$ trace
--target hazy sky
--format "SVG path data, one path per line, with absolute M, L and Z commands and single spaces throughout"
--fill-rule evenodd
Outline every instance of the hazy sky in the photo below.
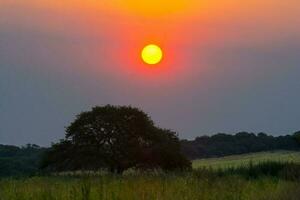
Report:
M 300 129 L 300 0 L 171 0 L 136 1 L 129 0 L 0 0 L 0 143 L 19 145 L 29 143 L 47 145 L 64 137 L 64 128 L 73 120 L 75 115 L 96 105 L 112 104 L 137 106 L 147 112 L 158 125 L 178 131 L 180 137 L 190 139 L 201 135 L 219 132 L 233 133 L 241 131 L 265 132 L 275 134 L 288 134 Z M 162 63 L 152 68 L 143 64 L 139 56 L 140 51 L 147 43 L 157 43 L 164 49 L 165 57 Z

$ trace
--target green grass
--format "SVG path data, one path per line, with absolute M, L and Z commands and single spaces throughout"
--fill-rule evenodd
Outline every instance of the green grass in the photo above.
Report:
M 164 173 L 159 171 L 144 173 L 146 172 L 130 172 L 123 175 L 114 175 L 106 173 L 89 175 L 84 175 L 79 173 L 73 176 L 67 175 L 61 175 L 46 177 L 42 177 L 20 178 L 16 179 L 10 178 L 0 179 L 0 200 L 299 200 L 300 192 L 300 170 L 299 153 L 293 152 L 281 152 L 272 153 L 262 153 L 228 157 L 217 159 L 208 159 L 194 162 L 194 167 L 199 168 L 188 172 Z M 292 160 L 295 164 L 291 163 Z
M 264 178 L 252 180 L 247 180 L 240 177 L 231 176 L 216 178 L 209 178 L 204 176 L 188 175 L 183 176 L 179 175 L 170 175 L 148 176 L 145 175 L 141 176 L 137 176 L 117 177 L 111 176 L 87 178 L 81 178 L 43 177 L 45 178 L 38 177 L 21 180 L 10 180 L 8 179 L 0 181 L 0 199 L 3 200 L 99 200 L 191 200 L 236 200 L 242 199 L 257 200 L 297 200 L 300 195 L 300 186 L 299 182 L 293 182 L 285 181 L 269 178 Z
M 221 158 L 217 158 L 203 159 L 193 161 L 193 168 L 197 169 L 198 168 L 204 168 L 202 167 L 217 169 L 222 168 L 220 169 L 235 167 L 243 166 L 247 165 L 251 162 L 254 164 L 271 161 L 282 162 L 289 162 L 300 163 L 300 152 L 286 151 L 277 151 L 273 152 L 266 152 L 247 154 L 241 155 L 229 156 Z

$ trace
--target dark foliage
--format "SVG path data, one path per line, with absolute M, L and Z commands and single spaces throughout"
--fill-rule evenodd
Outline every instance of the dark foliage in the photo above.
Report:
M 264 133 L 260 133 L 256 135 L 252 133 L 242 132 L 233 135 L 220 133 L 212 136 L 207 136 L 197 137 L 194 141 L 189 141 L 185 140 L 181 141 L 182 149 L 183 152 L 188 158 L 193 159 L 201 158 L 220 157 L 230 155 L 249 153 L 255 152 L 275 150 L 300 150 L 300 135 L 294 134 L 294 136 L 286 135 L 288 136 L 280 136 L 278 137 L 270 136 Z M 297 142 L 297 137 L 299 142 Z
M 18 176 L 29 175 L 33 174 L 37 172 L 39 167 L 39 162 L 43 153 L 46 150 L 43 148 L 38 147 L 40 146 L 34 145 L 29 144 L 24 147 L 20 147 L 5 145 L 0 145 L 0 177 L 9 176 Z
M 39 167 L 42 155 L 47 151 L 47 159 L 43 159 L 43 167 L 52 170 L 63 171 L 67 169 L 71 170 L 82 169 L 91 169 L 106 168 L 107 166 L 101 156 L 101 152 L 95 153 L 99 149 L 94 145 L 90 145 L 78 148 L 72 144 L 72 140 L 62 140 L 59 144 L 54 144 L 52 148 L 47 149 L 31 144 L 21 147 L 6 145 L 0 145 L 0 177 L 7 176 L 19 176 L 35 174 L 39 171 Z M 218 134 L 210 137 L 206 136 L 198 137 L 193 141 L 181 140 L 181 148 L 185 155 L 191 159 L 200 158 L 214 157 L 271 150 L 299 150 L 300 138 L 300 132 L 296 132 L 291 136 L 278 136 L 280 137 L 269 136 L 263 133 L 255 134 L 242 132 L 236 135 Z M 151 138 L 155 141 L 150 148 L 143 149 L 140 154 L 140 162 L 136 165 L 141 168 L 152 168 L 160 166 L 165 169 L 171 169 L 175 166 L 187 166 L 191 164 L 178 152 L 180 147 L 177 136 L 172 131 L 156 128 L 151 131 L 155 132 Z M 298 167 L 293 164 L 283 170 L 287 177 L 299 173 Z M 70 159 L 70 154 L 77 156 Z
M 296 181 L 300 181 L 300 165 L 298 164 L 287 162 L 283 162 L 267 161 L 269 162 L 264 162 L 254 165 L 251 161 L 248 166 L 241 166 L 236 168 L 232 168 L 221 170 L 218 171 L 219 175 L 240 175 L 248 179 L 254 179 L 266 176 L 274 177 L 287 180 Z
M 55 171 L 76 170 L 97 170 L 102 168 L 106 168 L 113 172 L 120 173 L 129 168 L 161 168 L 165 170 L 171 170 L 181 168 L 190 168 L 191 164 L 181 153 L 180 148 L 180 143 L 176 133 L 156 127 L 148 115 L 139 109 L 125 106 L 114 106 L 108 105 L 103 107 L 95 107 L 90 111 L 79 114 L 76 119 L 66 130 L 66 138 L 59 143 L 53 145 L 46 155 L 43 161 L 42 168 Z
M 293 137 L 298 143 L 300 146 L 300 131 L 296 132 L 293 134 Z
M 246 179 L 258 179 L 264 177 L 270 177 L 274 178 L 278 180 L 280 179 L 292 181 L 300 181 L 300 165 L 296 163 L 290 162 L 283 162 L 268 161 L 255 164 L 249 162 L 248 164 L 239 166 L 238 167 L 224 168 L 215 169 L 209 168 L 200 168 L 193 171 L 193 174 L 197 177 L 201 179 L 216 179 L 220 177 L 229 176 L 238 176 L 242 177 Z

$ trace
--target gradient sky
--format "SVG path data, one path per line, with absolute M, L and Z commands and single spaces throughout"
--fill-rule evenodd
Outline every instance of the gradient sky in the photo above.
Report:
M 190 139 L 201 135 L 219 132 L 234 133 L 240 131 L 258 132 L 262 131 L 276 135 L 281 134 L 288 134 L 300 129 L 300 0 L 164 0 L 140 1 L 132 0 L 0 0 L 0 143 L 21 145 L 28 143 L 47 145 L 64 137 L 64 128 L 73 120 L 75 115 L 96 105 L 112 104 L 137 106 L 149 113 L 154 121 L 160 126 L 178 131 L 180 137 Z M 164 49 L 165 57 L 162 63 L 154 67 L 144 65 L 139 56 L 140 51 L 147 43 L 157 43 Z

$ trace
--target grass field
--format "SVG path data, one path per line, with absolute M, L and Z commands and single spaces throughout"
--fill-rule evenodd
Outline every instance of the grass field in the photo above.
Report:
M 194 167 L 199 168 L 188 172 L 166 173 L 161 172 L 143 173 L 128 173 L 124 175 L 116 175 L 108 174 L 100 176 L 58 176 L 42 177 L 20 178 L 16 179 L 10 178 L 0 179 L 0 200 L 299 200 L 300 192 L 300 165 L 292 165 L 293 170 L 286 170 L 284 174 L 282 169 L 289 165 L 288 163 L 269 162 L 272 161 L 292 161 L 299 162 L 299 153 L 291 152 L 277 152 L 273 153 L 262 153 L 228 157 L 219 159 L 210 159 L 195 161 Z M 227 171 L 226 166 L 236 166 L 236 170 Z M 249 167 L 249 160 L 252 160 L 254 164 Z M 265 164 L 261 164 L 260 161 L 270 161 Z M 209 169 L 200 168 L 210 166 L 214 167 Z M 261 175 L 266 170 L 271 173 Z M 221 174 L 217 167 L 221 167 Z M 290 176 L 281 176 L 285 174 Z M 260 176 L 252 176 L 256 174 Z
M 296 182 L 283 181 L 270 178 L 263 178 L 255 180 L 246 180 L 239 177 L 209 178 L 193 176 L 173 176 L 169 175 L 161 176 L 116 177 L 108 176 L 107 177 L 81 178 L 41 178 L 38 177 L 21 180 L 2 180 L 0 183 L 0 200 L 7 200 L 89 200 L 160 200 L 236 200 L 240 199 L 259 200 L 299 200 L 300 192 L 300 184 Z
M 300 163 L 300 152 L 286 151 L 275 151 L 273 152 L 266 152 L 247 154 L 241 155 L 229 156 L 221 158 L 217 158 L 203 159 L 193 161 L 193 168 L 200 168 L 204 167 L 208 168 L 210 167 L 214 169 L 221 168 L 237 167 L 245 165 L 247 165 L 251 162 L 254 164 L 258 164 L 258 163 L 270 161 L 287 162 L 291 162 Z

